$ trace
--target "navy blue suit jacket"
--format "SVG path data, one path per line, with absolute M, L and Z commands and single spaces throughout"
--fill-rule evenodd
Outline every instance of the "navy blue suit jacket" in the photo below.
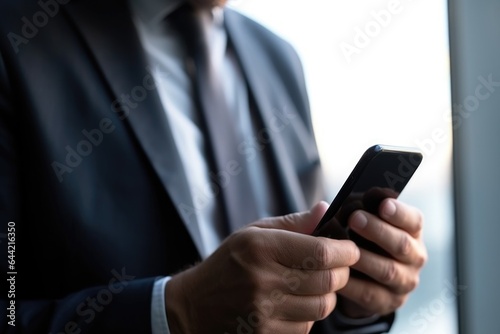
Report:
M 166 116 L 157 94 L 126 3 L 118 0 L 70 0 L 49 1 L 43 5 L 34 0 L 6 0 L 0 5 L 0 233 L 7 234 L 7 222 L 15 222 L 16 234 L 15 283 L 16 327 L 8 326 L 9 317 L 1 316 L 1 328 L 9 333 L 147 333 L 151 331 L 151 294 L 155 278 L 162 275 L 172 275 L 200 259 L 194 241 L 200 236 L 189 210 L 178 209 L 180 205 L 193 206 L 187 188 L 187 174 L 180 178 L 172 177 L 182 167 Z M 314 138 L 307 95 L 300 61 L 291 46 L 255 22 L 226 8 L 226 22 L 230 40 L 241 64 L 255 111 L 259 113 L 263 127 L 272 127 L 276 121 L 285 123 L 281 131 L 272 131 L 268 149 L 282 203 L 278 215 L 303 210 L 322 197 L 321 167 Z M 6 239 L 0 244 L 2 269 L 8 272 Z M 2 313 L 7 309 L 6 281 L 2 280 Z M 328 323 L 316 325 L 315 330 L 327 332 Z

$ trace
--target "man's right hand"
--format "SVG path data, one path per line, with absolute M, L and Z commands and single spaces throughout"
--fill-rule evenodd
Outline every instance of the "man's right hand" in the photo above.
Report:
M 309 332 L 314 322 L 326 318 L 334 309 L 337 301 L 335 292 L 345 286 L 349 277 L 349 267 L 358 261 L 360 254 L 359 249 L 350 240 L 338 240 L 309 236 L 326 211 L 328 204 L 321 201 L 309 211 L 280 217 L 264 219 L 251 224 L 229 236 L 209 258 L 187 270 L 172 277 L 166 288 L 166 302 L 167 316 L 171 333 L 246 333 L 250 332 L 303 333 Z

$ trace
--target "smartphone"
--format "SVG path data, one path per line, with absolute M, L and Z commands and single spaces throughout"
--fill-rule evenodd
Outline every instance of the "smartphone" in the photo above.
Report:
M 373 243 L 359 236 L 348 228 L 348 218 L 355 210 L 364 210 L 378 216 L 378 207 L 385 198 L 397 198 L 408 183 L 421 163 L 423 156 L 419 150 L 415 148 L 383 145 L 373 145 L 366 150 L 352 171 L 315 229 L 313 235 L 339 239 L 348 238 L 354 241 L 358 246 L 383 255 L 389 256 L 385 251 Z

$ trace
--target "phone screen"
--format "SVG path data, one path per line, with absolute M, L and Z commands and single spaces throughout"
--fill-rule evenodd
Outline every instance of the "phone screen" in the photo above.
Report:
M 382 249 L 348 229 L 348 218 L 355 210 L 364 210 L 378 216 L 378 207 L 385 198 L 397 198 L 405 187 L 422 161 L 422 155 L 417 149 L 380 145 L 375 145 L 367 149 L 353 170 L 314 231 L 313 235 L 340 239 L 345 238 L 351 239 L 360 247 L 388 256 Z

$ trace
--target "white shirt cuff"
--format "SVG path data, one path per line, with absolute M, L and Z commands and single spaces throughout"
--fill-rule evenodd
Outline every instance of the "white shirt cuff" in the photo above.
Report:
M 151 314 L 152 334 L 170 334 L 167 318 L 166 312 L 165 293 L 166 283 L 172 278 L 169 276 L 163 277 L 157 279 L 154 284 L 152 293 L 151 310 Z

